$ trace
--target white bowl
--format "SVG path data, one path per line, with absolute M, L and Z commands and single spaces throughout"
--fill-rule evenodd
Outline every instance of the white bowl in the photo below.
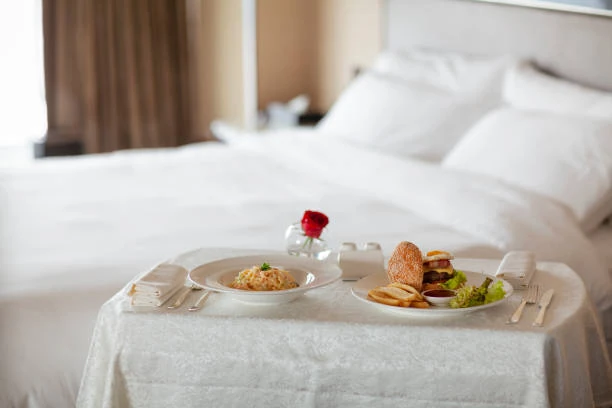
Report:
M 434 306 L 443 307 L 448 307 L 451 300 L 456 296 L 456 292 L 452 290 L 442 289 L 431 289 L 421 293 L 427 302 Z

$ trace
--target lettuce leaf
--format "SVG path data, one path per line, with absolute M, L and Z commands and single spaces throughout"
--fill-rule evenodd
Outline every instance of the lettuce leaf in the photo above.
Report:
M 505 295 L 505 292 L 503 288 L 503 282 L 500 280 L 495 283 L 489 287 L 485 296 L 485 304 L 494 302 L 503 299 Z
M 461 287 L 463 287 L 467 279 L 463 271 L 458 270 L 454 270 L 452 278 L 445 282 L 441 284 L 440 285 L 440 286 L 446 289 L 455 290 Z

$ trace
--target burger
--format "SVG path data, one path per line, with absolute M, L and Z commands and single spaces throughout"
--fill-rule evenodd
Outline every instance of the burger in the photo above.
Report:
M 454 258 L 452 254 L 446 251 L 438 250 L 428 252 L 423 258 L 423 290 L 435 289 L 439 289 L 441 284 L 454 277 L 454 268 L 451 262 Z
M 420 291 L 440 288 L 440 284 L 444 283 L 451 279 L 456 275 L 451 260 L 455 259 L 449 252 L 438 250 L 429 252 L 424 256 L 416 245 L 410 242 L 404 241 L 398 244 L 391 255 L 389 259 L 387 272 L 390 283 L 397 282 L 409 285 Z

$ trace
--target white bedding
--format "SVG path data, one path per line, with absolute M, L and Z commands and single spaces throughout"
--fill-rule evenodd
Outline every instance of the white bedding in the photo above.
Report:
M 607 266 L 610 273 L 612 275 L 612 221 L 608 221 L 587 236 L 594 246 L 602 262 Z
M 335 141 L 311 129 L 245 138 L 229 146 L 209 143 L 176 149 L 123 152 L 99 156 L 46 160 L 31 166 L 0 171 L 0 271 L 0 322 L 3 334 L 0 341 L 0 406 L 67 406 L 73 403 L 98 307 L 133 276 L 156 263 L 197 247 L 222 247 L 282 249 L 284 228 L 299 219 L 305 209 L 321 210 L 330 217 L 328 242 L 335 248 L 342 242 L 380 242 L 387 256 L 400 240 L 411 240 L 425 250 L 440 248 L 451 250 L 459 257 L 498 258 L 509 249 L 529 249 L 536 252 L 538 259 L 565 262 L 582 276 L 593 300 L 606 322 L 612 324 L 612 281 L 606 269 L 594 254 L 595 250 L 567 208 L 548 199 L 478 176 L 442 169 L 439 165 L 384 155 Z M 608 341 L 612 341 L 612 327 L 607 327 Z

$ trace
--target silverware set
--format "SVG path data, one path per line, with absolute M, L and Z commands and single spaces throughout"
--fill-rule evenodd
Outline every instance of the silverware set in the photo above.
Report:
M 188 296 L 192 292 L 197 292 L 203 289 L 195 285 L 185 287 L 180 290 L 173 303 L 167 306 L 167 309 L 173 310 L 174 309 L 178 309 L 184 303 Z M 211 291 L 205 290 L 198 298 L 192 306 L 188 308 L 188 311 L 192 312 L 200 310 L 203 306 L 207 299 Z
M 527 305 L 536 304 L 539 310 L 537 315 L 532 324 L 533 326 L 540 327 L 543 325 L 545 314 L 552 299 L 554 293 L 554 289 L 550 289 L 541 294 L 542 289 L 540 285 L 536 284 L 530 284 L 523 295 L 520 303 L 515 312 L 511 315 L 506 324 L 514 324 L 518 323 L 522 315 L 524 309 Z

